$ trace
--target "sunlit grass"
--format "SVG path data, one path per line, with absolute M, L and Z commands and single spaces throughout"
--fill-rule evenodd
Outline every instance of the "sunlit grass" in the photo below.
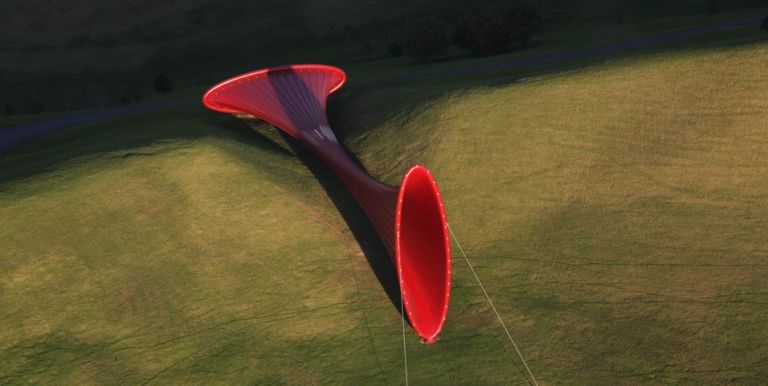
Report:
M 427 162 L 437 177 L 447 203 L 449 219 L 527 352 L 535 374 L 554 383 L 678 382 L 753 383 L 766 377 L 766 347 L 752 343 L 768 340 L 768 287 L 767 208 L 764 201 L 768 177 L 768 131 L 768 74 L 764 71 L 768 47 L 760 45 L 624 60 L 566 74 L 546 77 L 511 86 L 455 92 L 415 112 L 390 121 L 352 142 L 368 168 L 394 181 L 401 166 L 417 161 Z M 395 168 L 383 154 L 405 154 Z

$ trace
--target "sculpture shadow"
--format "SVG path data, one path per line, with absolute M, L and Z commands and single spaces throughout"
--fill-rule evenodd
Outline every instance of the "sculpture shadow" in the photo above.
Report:
M 368 264 L 394 307 L 400 314 L 400 294 L 397 273 L 385 247 L 372 224 L 357 201 L 331 169 L 309 150 L 305 148 L 301 142 L 286 134 L 277 128 L 269 127 L 270 130 L 276 130 L 286 143 L 288 148 L 277 143 L 270 137 L 261 133 L 249 125 L 237 120 L 210 119 L 207 123 L 227 131 L 241 135 L 255 141 L 252 145 L 261 147 L 267 150 L 295 157 L 306 167 L 318 182 L 344 221 L 364 255 Z M 360 165 L 359 161 L 349 152 L 351 158 Z
M 300 142 L 286 134 L 282 134 L 296 156 L 308 169 L 319 183 L 343 219 L 362 251 L 369 265 L 393 306 L 400 313 L 400 293 L 397 273 L 385 247 L 372 224 L 361 207 L 339 178 L 316 156 L 304 147 Z
M 279 130 L 291 150 L 313 175 L 320 184 L 344 220 L 361 249 L 367 261 L 394 308 L 401 314 L 401 302 L 398 277 L 394 266 L 384 245 L 374 227 L 357 201 L 338 176 L 313 153 L 306 148 L 301 141 L 281 130 Z M 290 96 L 287 92 L 275 92 L 278 104 L 283 109 L 294 128 L 304 127 L 313 118 L 310 114 L 314 111 L 322 110 L 323 103 L 317 99 L 309 87 L 298 75 Z M 277 77 L 268 75 L 267 79 L 275 90 L 281 90 L 281 85 L 276 83 Z M 339 144 L 362 170 L 360 162 L 343 145 Z M 301 103 L 305 104 L 304 108 L 296 108 Z M 298 116 L 303 113 L 307 115 Z

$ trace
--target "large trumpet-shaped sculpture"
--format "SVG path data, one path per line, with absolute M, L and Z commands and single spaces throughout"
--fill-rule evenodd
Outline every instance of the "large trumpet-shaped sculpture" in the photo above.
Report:
M 322 160 L 340 179 L 358 201 L 380 236 L 395 264 L 400 286 L 400 292 L 408 318 L 415 331 L 428 343 L 434 343 L 445 322 L 449 300 L 451 269 L 449 236 L 443 203 L 435 181 L 427 168 L 422 165 L 412 166 L 405 174 L 399 187 L 384 184 L 371 177 L 353 160 L 339 143 L 330 127 L 325 114 L 326 98 L 341 87 L 347 77 L 341 69 L 325 65 L 293 65 L 265 69 L 244 74 L 222 82 L 209 90 L 202 99 L 206 107 L 219 112 L 256 117 L 270 123 L 299 141 Z

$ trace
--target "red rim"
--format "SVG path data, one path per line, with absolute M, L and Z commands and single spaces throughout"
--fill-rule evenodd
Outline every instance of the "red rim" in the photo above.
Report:
M 436 182 L 427 168 L 423 165 L 418 164 L 411 167 L 404 176 L 401 183 L 397 201 L 395 224 L 395 244 L 396 264 L 401 294 L 407 315 L 414 329 L 422 337 L 426 343 L 434 343 L 446 320 L 450 296 L 451 266 L 450 241 L 444 205 Z M 405 241 L 402 236 L 404 203 L 408 191 L 412 189 L 414 184 L 421 185 L 417 188 L 428 187 L 430 194 L 426 198 L 426 202 L 420 204 L 428 206 L 433 205 L 439 216 L 441 234 L 437 237 L 428 238 L 424 240 L 435 253 L 431 255 L 437 264 L 444 264 L 444 274 L 442 282 L 430 282 L 429 278 L 416 275 L 419 279 L 415 279 L 404 271 L 405 261 L 408 257 L 404 250 Z M 427 323 L 423 322 L 422 314 L 426 314 L 426 310 L 421 309 L 412 300 L 409 289 L 418 288 L 418 291 L 431 290 L 442 294 L 442 299 L 435 299 L 441 302 L 439 310 L 436 315 L 429 313 L 432 318 Z M 425 284 L 442 288 L 423 288 Z
M 273 73 L 284 71 L 319 71 L 328 72 L 339 76 L 340 80 L 332 88 L 329 92 L 329 95 L 337 91 L 346 81 L 346 75 L 344 71 L 336 67 L 319 64 L 299 64 L 295 65 L 286 65 L 271 67 L 250 72 L 227 79 L 210 88 L 203 96 L 202 101 L 205 107 L 218 112 L 230 114 L 241 114 L 254 115 L 251 113 L 238 110 L 215 102 L 214 97 L 225 88 L 250 79 L 267 75 Z M 257 116 L 257 118 L 263 119 L 266 117 Z

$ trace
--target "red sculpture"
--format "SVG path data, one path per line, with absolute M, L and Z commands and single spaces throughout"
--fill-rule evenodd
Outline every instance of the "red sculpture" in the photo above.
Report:
M 450 243 L 444 207 L 437 185 L 428 169 L 422 165 L 412 166 L 405 174 L 399 187 L 387 185 L 377 181 L 360 168 L 340 145 L 332 131 L 325 115 L 326 97 L 340 88 L 346 79 L 345 73 L 337 68 L 324 65 L 293 65 L 265 69 L 244 74 L 222 82 L 209 90 L 202 99 L 206 107 L 219 112 L 257 117 L 277 127 L 301 142 L 333 170 L 357 200 L 374 226 L 395 263 L 398 274 L 401 295 L 408 318 L 415 331 L 428 343 L 434 343 L 445 322 L 450 293 Z

